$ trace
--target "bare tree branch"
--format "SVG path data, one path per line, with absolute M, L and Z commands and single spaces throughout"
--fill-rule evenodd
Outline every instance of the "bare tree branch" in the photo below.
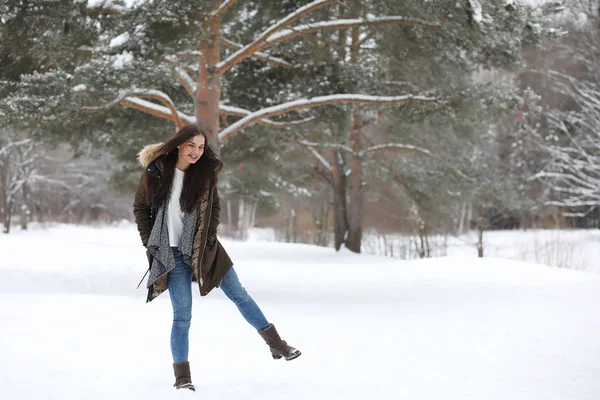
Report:
M 277 115 L 285 114 L 291 111 L 303 109 L 318 106 L 332 104 L 349 103 L 376 104 L 380 105 L 387 104 L 398 104 L 414 102 L 439 103 L 438 99 L 432 98 L 409 95 L 401 96 L 374 96 L 355 94 L 339 94 L 335 95 L 321 96 L 308 99 L 301 99 L 262 109 L 251 114 L 243 118 L 221 131 L 218 136 L 221 141 L 224 142 L 240 131 L 262 119 Z

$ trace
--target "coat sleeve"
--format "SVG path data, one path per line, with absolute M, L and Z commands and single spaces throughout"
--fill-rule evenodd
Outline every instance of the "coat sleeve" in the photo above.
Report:
M 133 207 L 135 222 L 143 244 L 146 248 L 152 228 L 152 219 L 151 215 L 152 211 L 151 206 L 148 202 L 146 197 L 146 187 L 143 174 L 142 173 L 142 178 L 139 183 L 136 192 Z
M 213 196 L 211 216 L 209 223 L 208 232 L 208 245 L 212 245 L 216 242 L 217 232 L 218 226 L 220 222 L 220 201 L 217 188 L 215 187 L 213 190 Z

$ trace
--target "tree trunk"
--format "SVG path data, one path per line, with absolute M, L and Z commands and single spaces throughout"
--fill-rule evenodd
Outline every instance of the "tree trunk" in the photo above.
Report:
M 22 189 L 22 194 L 21 217 L 21 222 L 20 220 L 22 230 L 27 230 L 28 228 L 28 222 L 30 215 L 30 210 L 28 204 L 28 185 L 25 184 Z
M 220 60 L 220 18 L 213 18 L 204 28 L 204 37 L 201 43 L 200 50 L 203 55 L 200 60 L 199 71 L 196 76 L 197 88 L 194 101 L 195 109 L 195 115 L 198 127 L 205 130 L 209 140 L 209 144 L 215 151 L 219 152 L 219 142 L 218 138 L 219 126 L 219 107 L 221 90 L 220 85 L 220 77 L 216 70 L 216 66 Z
M 233 225 L 232 216 L 232 212 L 231 201 L 229 200 L 228 199 L 226 203 L 227 205 L 227 225 L 231 226 Z
M 467 204 L 468 203 L 464 202 L 461 205 L 461 211 L 459 219 L 458 232 L 459 236 L 465 233 L 465 229 L 467 217 Z
M 359 115 L 355 112 L 350 130 L 350 139 L 351 147 L 354 152 L 351 156 L 351 195 L 348 230 L 348 237 L 346 243 L 346 247 L 350 250 L 357 253 L 361 252 L 363 212 L 362 172 L 362 159 L 357 154 L 360 150 L 360 131 L 361 119 Z
M 250 215 L 249 226 L 247 227 L 251 228 L 255 226 L 257 208 L 258 204 L 258 202 L 259 201 L 255 200 L 252 202 L 252 206 Z
M 347 220 L 346 199 L 346 178 L 344 170 L 343 162 L 337 150 L 332 148 L 330 152 L 332 171 L 333 197 L 334 227 L 334 242 L 336 251 L 338 252 L 345 240 L 348 226 Z
M 362 181 L 362 159 L 357 154 L 361 149 L 360 137 L 361 129 L 361 118 L 358 112 L 352 114 L 352 121 L 349 134 L 350 146 L 354 152 L 351 156 L 350 169 L 351 167 L 351 187 L 348 232 L 348 237 L 345 245 L 351 251 L 357 253 L 361 253 L 363 210 Z M 358 28 L 353 28 L 351 32 L 351 47 L 350 51 L 351 63 L 356 64 L 359 59 L 360 44 L 359 43 L 360 33 Z M 353 8 L 352 12 L 353 18 L 358 18 L 360 14 L 358 8 Z
M 286 218 L 287 225 L 286 228 L 286 241 L 289 243 L 296 243 L 297 239 L 297 217 L 296 210 L 292 207 L 289 211 L 288 215 Z
M 419 258 L 425 258 L 426 250 L 426 246 L 425 242 L 426 238 L 426 233 L 423 225 L 419 223 L 419 229 L 418 229 L 420 241 L 420 248 L 418 252 L 419 254 Z
M 477 247 L 478 257 L 481 258 L 484 256 L 484 250 L 483 237 L 484 229 L 481 223 L 477 223 L 478 236 Z
M 0 200 L 0 221 L 4 221 L 7 210 L 7 188 L 6 184 L 7 184 L 5 177 L 6 177 L 6 167 L 0 163 L 0 195 L 1 193 Z
M 248 237 L 248 230 L 254 226 L 255 220 L 256 211 L 258 202 L 254 200 L 249 202 L 243 199 L 239 199 L 238 217 L 237 238 L 241 240 L 246 240 Z
M 242 198 L 238 202 L 238 215 L 237 238 L 243 240 L 247 239 L 247 223 L 246 225 L 247 220 L 246 203 Z
M 12 201 L 9 199 L 5 204 L 3 225 L 4 225 L 3 229 L 3 233 L 7 234 L 10 232 L 10 228 L 12 212 Z
M 12 206 L 12 201 L 9 194 L 9 168 L 5 163 L 0 170 L 1 174 L 0 177 L 2 180 L 2 190 L 3 220 L 2 218 L 3 226 L 3 233 L 8 234 L 10 230 L 10 226 Z

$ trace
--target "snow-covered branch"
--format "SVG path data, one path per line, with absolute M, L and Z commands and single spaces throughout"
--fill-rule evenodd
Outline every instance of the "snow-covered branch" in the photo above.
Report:
M 262 119 L 257 122 L 257 124 L 269 127 L 276 128 L 286 128 L 301 125 L 315 120 L 317 117 L 310 117 L 305 119 L 294 121 L 290 121 L 282 122 L 274 121 L 267 119 Z M 248 115 L 252 114 L 252 112 L 248 110 L 242 108 L 230 106 L 224 104 L 220 104 L 219 108 L 222 115 L 229 115 L 240 116 L 244 117 Z
M 282 67 L 290 69 L 295 69 L 294 65 L 288 62 L 283 59 L 272 56 L 266 53 L 260 52 L 255 52 L 251 57 L 259 60 L 265 62 Z M 244 47 L 242 45 L 221 37 L 221 43 L 228 47 L 237 50 L 239 50 Z
M 173 102 L 168 95 L 161 91 L 155 90 L 130 90 L 128 91 L 121 91 L 117 97 L 112 101 L 102 106 L 94 107 L 83 107 L 81 111 L 86 111 L 90 112 L 107 110 L 119 104 L 125 107 L 134 108 L 147 113 L 169 120 L 174 121 L 179 128 L 190 122 L 191 118 L 177 110 Z M 154 103 L 142 100 L 148 98 L 160 101 L 166 106 L 160 106 Z
M 214 10 L 210 13 L 210 15 L 209 19 L 215 18 L 216 17 L 220 17 L 232 6 L 233 6 L 236 1 L 237 0 L 225 0 Z
M 339 94 L 335 95 L 321 96 L 308 99 L 301 99 L 262 109 L 251 114 L 243 118 L 221 131 L 218 136 L 221 141 L 224 142 L 240 131 L 262 119 L 277 115 L 281 115 L 293 111 L 323 105 L 347 103 L 374 104 L 380 105 L 389 104 L 398 104 L 414 102 L 439 103 L 436 98 L 425 97 L 409 95 L 401 96 L 375 96 L 356 94 Z
M 175 55 L 179 56 L 188 57 L 200 58 L 204 57 L 204 55 L 201 51 L 197 50 L 192 50 L 190 51 L 184 51 L 175 53 Z
M 550 131 L 546 136 L 536 135 L 539 140 L 539 145 L 548 155 L 550 160 L 541 171 L 531 177 L 532 180 L 538 180 L 543 181 L 555 196 L 546 204 L 568 208 L 600 206 L 600 87 L 594 79 L 584 80 L 579 80 L 572 76 L 558 71 L 539 71 L 550 78 L 555 91 L 569 98 L 576 106 L 574 110 L 565 111 L 559 110 L 552 110 L 547 113 Z
M 273 45 L 305 34 L 330 30 L 337 30 L 361 27 L 366 26 L 374 26 L 390 24 L 412 25 L 432 29 L 440 29 L 440 25 L 419 19 L 411 18 L 407 18 L 399 16 L 389 16 L 385 17 L 373 17 L 354 19 L 335 20 L 313 23 L 297 26 L 293 28 L 281 30 L 267 39 L 263 45 L 258 50 L 262 50 Z
M 5 146 L 1 148 L 0 149 L 0 157 L 8 155 L 8 153 L 11 148 L 21 146 L 29 143 L 33 140 L 28 138 L 29 139 L 25 139 L 18 141 L 10 142 Z
M 408 150 L 418 152 L 430 156 L 432 155 L 431 151 L 426 149 L 411 145 L 394 143 L 387 143 L 389 144 L 376 145 L 363 150 L 357 153 L 358 156 L 361 157 L 368 153 L 369 153 L 381 150 L 390 149 L 395 149 Z
M 306 140 L 299 140 L 298 142 L 303 145 L 310 148 L 317 147 L 333 148 L 343 150 L 352 154 L 357 155 L 357 153 L 351 148 L 349 146 L 336 143 L 324 143 L 310 142 Z
M 170 109 L 142 99 L 137 97 L 126 97 L 119 103 L 126 108 L 131 108 L 171 121 L 176 121 Z M 182 126 L 186 124 L 192 124 L 196 122 L 195 118 L 179 111 L 177 111 L 177 116 L 180 122 L 186 122 Z
M 479 26 L 482 24 L 483 20 L 482 8 L 481 3 L 477 0 L 468 0 L 468 1 L 470 8 L 470 13 L 471 17 L 475 23 Z
M 252 42 L 232 54 L 224 60 L 217 64 L 218 73 L 221 74 L 229 69 L 234 65 L 238 63 L 244 59 L 249 57 L 261 49 L 261 46 L 274 34 L 304 16 L 318 9 L 333 3 L 336 1 L 334 0 L 316 0 L 298 9 L 272 25 L 259 35 L 259 37 Z
M 196 83 L 184 69 L 180 66 L 176 66 L 174 70 L 175 75 L 177 80 L 184 88 L 189 95 L 194 98 L 197 86 Z
M 333 171 L 331 164 L 315 149 L 312 147 L 307 147 L 308 150 L 322 166 L 330 172 Z
M 159 101 L 165 105 L 170 111 L 173 120 L 176 124 L 178 128 L 182 128 L 185 124 L 184 124 L 179 116 L 178 110 L 176 109 L 175 105 L 168 95 L 161 91 L 155 90 L 149 90 L 142 93 L 136 94 L 136 98 L 142 99 L 146 98 L 153 99 Z

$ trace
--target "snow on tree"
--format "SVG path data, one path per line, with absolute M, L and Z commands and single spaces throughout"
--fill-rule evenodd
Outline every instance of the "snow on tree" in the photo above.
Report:
M 543 183 L 550 192 L 550 198 L 545 204 L 559 208 L 564 216 L 583 217 L 600 207 L 600 171 L 598 166 L 600 161 L 600 86 L 597 82 L 600 78 L 600 70 L 595 60 L 600 54 L 599 8 L 600 4 L 596 1 L 575 0 L 568 5 L 570 15 L 574 16 L 563 21 L 564 28 L 570 33 L 548 49 L 550 54 L 545 64 L 532 71 L 538 79 L 548 84 L 549 90 L 546 97 L 544 118 L 540 122 L 539 126 L 532 134 L 540 148 L 545 151 L 546 162 L 532 178 Z
M 158 133 L 169 125 L 155 123 L 139 117 L 149 114 L 177 127 L 193 121 L 207 130 L 214 146 L 237 139 L 241 130 L 250 128 L 285 128 L 279 132 L 305 132 L 303 126 L 311 130 L 309 141 L 341 146 L 328 148 L 324 157 L 318 147 L 301 145 L 330 174 L 339 204 L 346 201 L 345 178 L 351 180 L 350 213 L 337 213 L 339 245 L 348 236 L 351 250 L 359 251 L 362 226 L 362 187 L 365 182 L 361 163 L 385 149 L 411 150 L 425 154 L 432 151 L 416 144 L 391 141 L 368 144 L 361 138 L 363 125 L 378 112 L 341 105 L 351 103 L 431 103 L 445 92 L 432 77 L 440 75 L 432 65 L 467 66 L 467 73 L 474 65 L 509 66 L 519 63 L 521 46 L 536 41 L 547 29 L 535 12 L 520 4 L 506 5 L 491 1 L 453 1 L 419 4 L 408 1 L 380 1 L 337 3 L 333 1 L 320 0 L 311 2 L 291 2 L 275 6 L 262 2 L 210 1 L 199 5 L 195 2 L 139 2 L 127 7 L 119 2 L 82 2 L 84 20 L 91 28 L 88 43 L 58 53 L 49 60 L 47 70 L 33 74 L 22 82 L 20 94 L 11 99 L 8 109 L 15 119 L 32 119 L 60 128 L 55 130 L 100 143 L 116 142 L 125 147 Z M 392 59 L 385 44 L 386 34 L 401 43 L 402 65 L 414 74 L 389 74 Z M 386 76 L 407 83 L 402 85 L 384 84 Z M 319 118 L 334 120 L 335 124 L 324 130 Z M 253 136 L 253 140 L 272 145 L 274 140 Z M 426 52 L 432 61 L 422 68 Z M 134 115 L 122 109 L 134 109 L 142 112 Z M 424 51 L 414 58 L 418 46 Z M 396 107 L 394 113 L 408 108 Z M 252 74 L 240 79 L 248 70 Z M 422 60 L 411 64 L 411 58 Z

